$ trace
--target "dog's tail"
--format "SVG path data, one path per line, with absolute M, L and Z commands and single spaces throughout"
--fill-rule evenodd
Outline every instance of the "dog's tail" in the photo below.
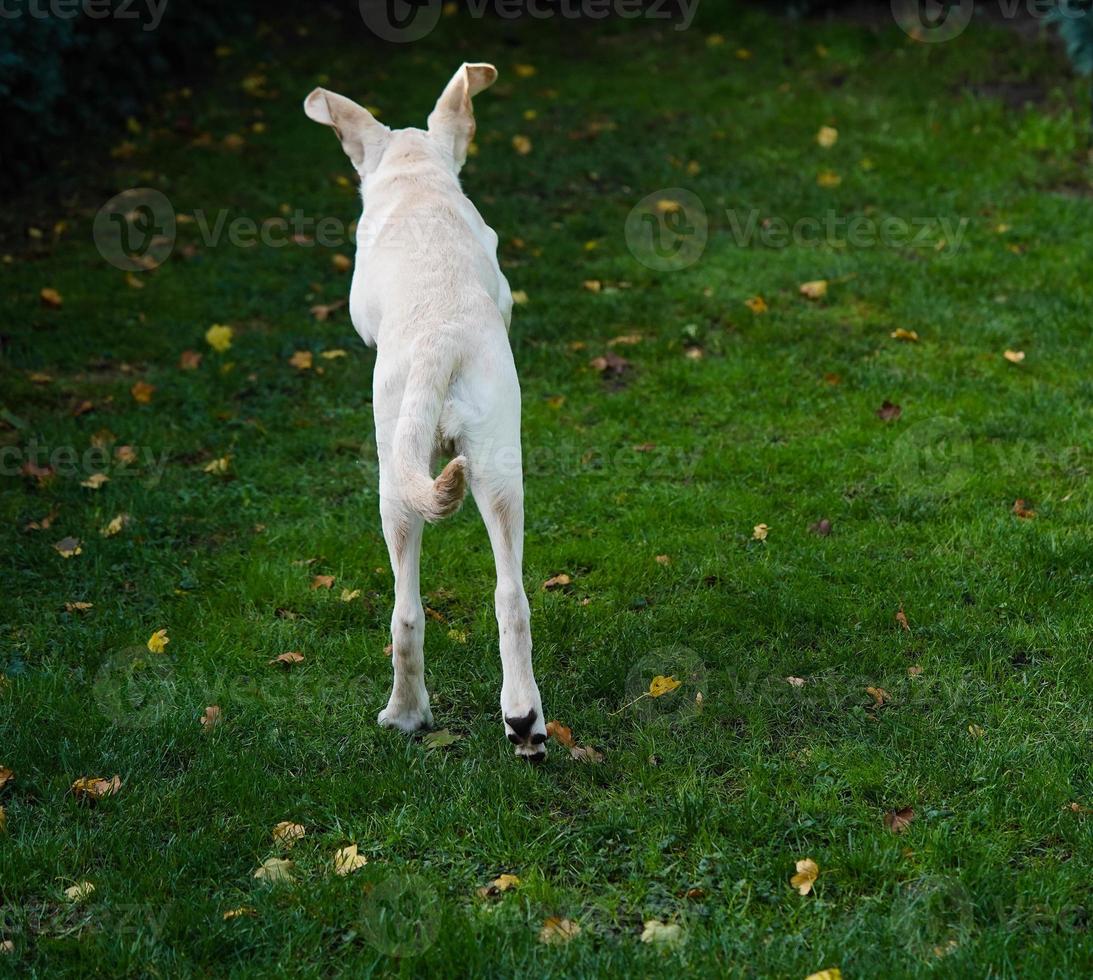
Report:
M 466 491 L 466 458 L 461 455 L 452 459 L 434 480 L 430 474 L 431 459 L 441 412 L 451 382 L 452 365 L 444 361 L 439 351 L 426 349 L 418 351 L 409 371 L 394 437 L 393 454 L 399 477 L 401 495 L 406 503 L 429 522 L 436 522 L 451 515 L 461 507 Z

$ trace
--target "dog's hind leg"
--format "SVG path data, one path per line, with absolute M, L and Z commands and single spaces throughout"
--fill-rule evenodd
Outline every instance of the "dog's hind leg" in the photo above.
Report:
M 515 746 L 516 754 L 532 761 L 540 761 L 545 757 L 547 736 L 542 705 L 533 672 L 529 606 L 522 582 L 523 516 L 522 479 L 505 480 L 501 486 L 492 485 L 483 479 L 475 480 L 472 463 L 472 490 L 490 537 L 497 573 L 495 600 L 503 675 L 501 706 L 506 735 Z
M 391 627 L 394 680 L 389 702 L 377 719 L 380 725 L 410 732 L 431 726 L 433 722 L 424 676 L 423 638 L 425 618 L 420 596 L 419 565 L 424 519 L 398 502 L 384 498 L 381 507 L 383 530 L 388 548 L 395 581 L 395 601 Z

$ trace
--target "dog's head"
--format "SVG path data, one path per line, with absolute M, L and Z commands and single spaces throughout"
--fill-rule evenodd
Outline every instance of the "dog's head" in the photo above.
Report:
M 407 129 L 393 131 L 376 120 L 366 109 L 344 96 L 319 88 L 311 92 L 304 104 L 305 113 L 315 121 L 333 128 L 350 160 L 363 178 L 377 169 L 383 159 L 414 161 L 431 158 L 457 175 L 465 162 L 468 149 L 475 132 L 472 98 L 495 82 L 498 73 L 491 64 L 465 64 L 454 74 L 427 119 L 427 130 Z

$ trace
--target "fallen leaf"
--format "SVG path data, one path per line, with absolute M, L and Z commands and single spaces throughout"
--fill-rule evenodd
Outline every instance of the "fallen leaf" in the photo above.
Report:
M 257 911 L 254 907 L 248 906 L 242 906 L 226 911 L 223 915 L 223 919 L 226 921 L 241 917 L 253 917 L 257 916 Z
M 304 837 L 306 833 L 306 829 L 303 825 L 289 821 L 282 821 L 274 826 L 271 833 L 274 841 L 286 847 L 292 847 L 296 842 Z
M 81 902 L 88 898 L 95 890 L 95 886 L 91 882 L 83 881 L 64 890 L 65 896 L 71 901 L 76 903 Z
M 1028 508 L 1025 499 L 1017 499 L 1014 504 L 1012 510 L 1013 514 L 1022 519 L 1031 519 L 1036 517 L 1036 511 Z
M 799 286 L 799 293 L 808 299 L 813 300 L 818 300 L 826 297 L 828 290 L 828 280 L 820 280 L 810 281 L 803 283 Z
M 571 729 L 557 720 L 548 722 L 546 729 L 548 736 L 555 739 L 562 745 L 567 748 L 573 748 L 575 744 L 573 738 Z
M 478 896 L 483 898 L 494 897 L 520 884 L 520 880 L 518 876 L 506 873 L 500 875 L 486 886 L 480 887 L 477 891 Z
M 423 737 L 422 742 L 426 750 L 433 750 L 451 745 L 460 740 L 462 736 L 452 733 L 446 728 L 428 733 Z
M 819 146 L 826 149 L 832 147 L 837 143 L 839 134 L 836 128 L 825 125 L 821 126 L 816 136 L 816 141 Z
M 655 556 L 655 561 L 659 564 L 665 566 L 669 565 L 671 563 L 671 559 L 669 555 L 665 554 L 660 554 Z
M 122 783 L 119 775 L 115 775 L 110 779 L 99 777 L 81 777 L 72 784 L 71 791 L 76 798 L 88 802 L 93 802 L 114 795 L 120 791 Z
M 294 881 L 292 873 L 295 864 L 290 860 L 272 857 L 264 861 L 260 867 L 252 874 L 254 878 L 272 883 L 290 883 Z
M 320 352 L 320 357 L 327 360 L 332 360 L 347 357 L 348 355 L 344 349 L 328 349 Z
M 839 186 L 843 179 L 835 172 L 826 168 L 818 173 L 816 179 L 816 184 L 822 188 L 834 188 Z
M 545 591 L 551 591 L 569 586 L 572 580 L 569 574 L 561 573 L 544 581 L 542 588 Z
M 884 826 L 894 834 L 899 834 L 905 831 L 915 818 L 915 811 L 911 806 L 886 812 L 883 819 Z
M 527 137 L 523 135 L 514 135 L 512 138 L 512 145 L 514 149 L 519 155 L 524 156 L 528 155 L 532 152 L 533 146 L 531 140 Z
M 803 678 L 795 676 L 788 676 L 783 679 L 791 686 L 797 688 L 801 688 L 806 685 L 806 680 Z
M 290 667 L 295 664 L 303 662 L 305 658 L 302 654 L 296 651 L 290 651 L 281 654 L 269 660 L 268 664 L 272 665 L 281 664 L 287 667 Z
M 0 790 L 10 781 L 14 779 L 14 771 L 6 767 L 0 767 Z
M 532 77 L 537 74 L 537 69 L 533 66 L 529 64 L 516 64 L 514 67 L 514 71 L 517 77 L 524 79 Z
M 59 513 L 59 506 L 55 505 L 50 509 L 48 514 L 38 520 L 28 522 L 24 527 L 24 531 L 28 531 L 48 530 Z
M 196 370 L 200 365 L 203 358 L 202 353 L 191 350 L 184 350 L 180 355 L 178 365 L 179 369 L 186 371 Z
M 570 749 L 570 757 L 577 761 L 589 763 L 599 763 L 603 761 L 604 755 L 593 747 L 587 746 L 575 746 Z
M 360 589 L 351 590 L 347 588 L 343 588 L 341 592 L 340 598 L 342 602 L 352 602 L 362 594 Z
M 63 300 L 61 294 L 55 289 L 46 287 L 40 290 L 40 298 L 43 305 L 49 308 L 57 309 L 63 305 Z
M 1026 356 L 1024 351 L 1006 350 L 1003 355 L 1004 358 L 1011 363 L 1015 364 L 1019 364 L 1023 362 Z
M 590 366 L 599 373 L 606 380 L 621 378 L 631 367 L 631 363 L 625 358 L 609 350 L 606 355 L 593 358 L 590 362 Z
M 324 575 L 320 574 L 313 576 L 311 583 L 311 589 L 316 589 L 323 588 L 328 589 L 332 588 L 336 577 L 332 575 Z
M 80 613 L 88 611 L 94 607 L 92 603 L 84 601 L 65 602 L 65 610 L 70 613 L 75 612 L 79 612 Z
M 901 407 L 886 399 L 875 412 L 876 416 L 885 422 L 892 421 L 899 419 L 902 413 Z
M 677 689 L 681 686 L 681 682 L 671 676 L 657 675 L 651 680 L 648 691 L 650 697 L 658 698 Z
M 828 968 L 809 975 L 805 980 L 843 980 L 840 968 Z
M 0 806 L 0 833 L 6 833 L 6 812 L 3 806 Z
M 667 199 L 660 199 L 656 202 L 655 207 L 656 211 L 662 215 L 679 213 L 682 209 L 682 204 L 677 200 Z
M 81 481 L 80 485 L 87 488 L 96 490 L 102 487 L 105 483 L 109 481 L 109 476 L 101 472 L 94 473 L 85 480 Z
M 206 707 L 204 712 L 199 720 L 204 730 L 209 731 L 219 724 L 221 719 L 221 708 L 217 705 L 211 705 Z
M 341 299 L 329 304 L 316 304 L 311 307 L 310 311 L 317 321 L 324 322 L 329 318 L 331 314 L 347 304 L 347 299 Z
M 820 870 L 816 862 L 809 858 L 796 861 L 796 874 L 791 877 L 790 884 L 797 889 L 801 896 L 806 896 L 811 892 Z
M 902 629 L 908 632 L 911 632 L 908 619 L 901 604 L 894 617 L 896 622 L 899 624 Z
M 351 259 L 344 255 L 337 253 L 332 257 L 332 265 L 337 272 L 344 273 L 351 270 L 353 264 Z
M 215 459 L 206 464 L 202 469 L 204 473 L 212 475 L 222 476 L 229 473 L 231 461 L 231 456 L 226 455 Z
M 54 549 L 63 557 L 67 559 L 81 554 L 82 550 L 79 539 L 72 537 L 65 537 L 53 545 Z
M 745 300 L 745 304 L 753 313 L 758 315 L 767 312 L 769 308 L 762 296 L 757 295 Z
M 0 954 L 13 954 L 15 950 L 15 945 L 13 940 L 6 940 L 0 941 Z
M 128 514 L 123 513 L 116 516 L 103 527 L 100 531 L 100 535 L 107 538 L 115 536 L 122 531 L 129 522 L 130 519 Z
M 289 364 L 301 371 L 311 369 L 313 364 L 313 357 L 312 352 L 303 350 L 296 350 L 289 359 Z
M 890 333 L 890 338 L 908 342 L 918 342 L 919 336 L 916 331 L 910 330 L 903 328 L 898 328 Z
M 214 324 L 208 328 L 205 334 L 205 340 L 213 350 L 219 353 L 223 353 L 231 347 L 234 332 L 231 326 L 218 324 Z
M 578 924 L 566 918 L 551 916 L 545 920 L 540 930 L 538 938 L 541 943 L 556 945 L 566 944 L 576 937 L 581 930 Z
M 125 465 L 135 462 L 138 458 L 136 450 L 132 446 L 126 445 L 121 445 L 114 448 L 114 456 L 117 461 Z
M 824 537 L 829 536 L 832 530 L 832 525 L 830 520 L 826 519 L 822 519 L 809 526 L 809 531 L 814 534 Z
M 133 384 L 130 390 L 132 398 L 139 404 L 149 404 L 152 400 L 156 387 L 144 381 L 138 381 Z
M 641 942 L 651 944 L 675 945 L 679 943 L 682 938 L 682 929 L 678 923 L 665 923 L 659 920 L 653 919 L 644 922 L 644 927 L 641 937 Z
M 977 724 L 972 723 L 967 726 L 967 730 L 970 735 L 975 738 L 983 738 L 985 734 L 985 730 Z
M 526 305 L 529 301 L 529 297 L 527 292 L 523 290 L 515 290 L 511 293 L 514 305 Z
M 769 531 L 769 526 L 764 523 L 761 523 L 754 526 L 752 540 L 764 541 L 767 539 Z
M 881 707 L 888 702 L 891 698 L 890 694 L 883 688 L 870 686 L 865 689 L 867 694 L 873 699 L 875 707 Z
M 594 293 L 601 293 L 603 286 L 602 281 L 593 279 L 588 280 L 584 280 L 582 285 L 585 290 Z
M 334 858 L 334 870 L 337 875 L 344 876 L 350 874 L 367 864 L 367 858 L 358 853 L 358 845 L 354 843 L 336 851 Z
M 71 412 L 72 417 L 78 418 L 95 410 L 94 402 L 85 399 L 77 403 L 73 408 Z
M 147 649 L 153 653 L 163 653 L 167 644 L 170 642 L 167 628 L 162 628 L 155 631 L 149 638 L 147 642 Z
M 909 677 L 914 678 L 922 675 L 924 669 L 919 665 L 912 665 L 907 668 L 907 673 Z

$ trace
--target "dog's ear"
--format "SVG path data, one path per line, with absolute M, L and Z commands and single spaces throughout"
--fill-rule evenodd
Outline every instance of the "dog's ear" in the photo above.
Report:
M 389 128 L 380 123 L 363 107 L 345 97 L 321 88 L 315 88 L 305 100 L 304 109 L 307 116 L 316 122 L 333 128 L 350 160 L 357 169 L 366 172 L 374 169 L 390 134 Z
M 492 65 L 479 63 L 473 64 L 464 63 L 451 79 L 428 118 L 429 134 L 451 152 L 457 167 L 462 167 L 466 159 L 467 150 L 475 132 L 475 122 L 471 98 L 489 87 L 497 80 L 498 72 Z

